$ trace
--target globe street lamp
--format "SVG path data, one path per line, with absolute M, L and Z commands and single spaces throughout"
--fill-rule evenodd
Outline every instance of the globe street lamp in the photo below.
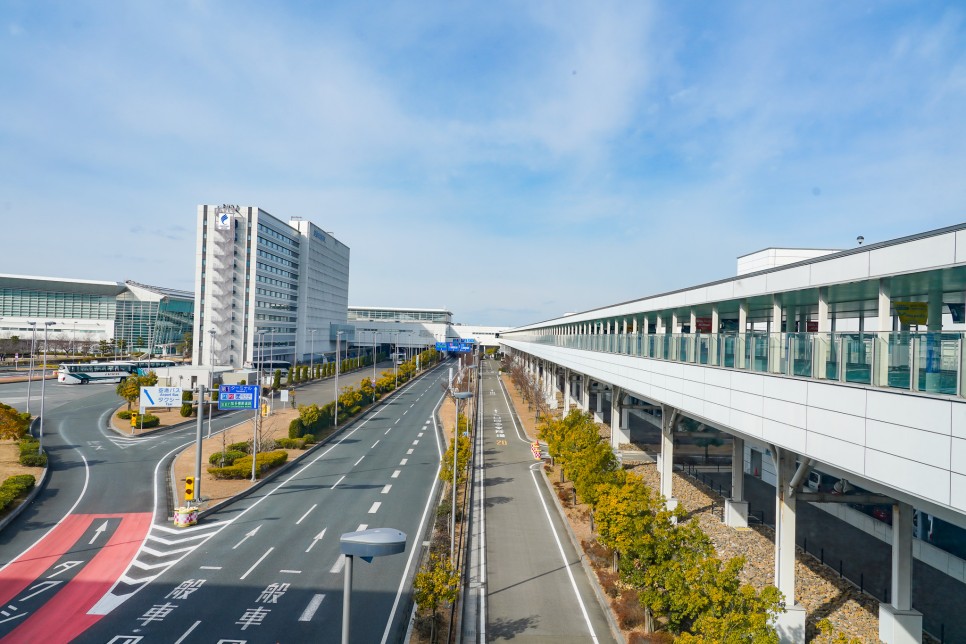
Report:
M 455 524 L 456 502 L 457 468 L 458 441 L 459 433 L 459 401 L 472 397 L 472 392 L 467 391 L 465 392 L 453 392 L 453 396 L 456 402 L 456 420 L 454 428 L 453 451 L 453 469 L 452 492 L 451 519 L 451 537 L 450 560 L 455 566 Z
M 343 606 L 342 637 L 342 644 L 350 644 L 350 605 L 353 559 L 356 555 L 369 563 L 375 557 L 404 553 L 406 544 L 406 534 L 396 529 L 383 527 L 341 534 L 340 540 L 340 550 L 345 557 L 345 568 Z
M 46 321 L 44 324 L 44 355 L 42 371 L 42 382 L 41 405 L 39 432 L 38 454 L 42 454 L 44 419 L 45 390 L 47 359 L 47 336 L 48 328 L 56 323 L 52 321 Z

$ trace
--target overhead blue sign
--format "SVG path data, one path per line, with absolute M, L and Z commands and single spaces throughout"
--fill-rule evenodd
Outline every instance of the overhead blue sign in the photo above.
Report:
M 218 410 L 258 409 L 259 401 L 259 385 L 221 385 L 219 389 Z
M 437 351 L 442 351 L 460 353 L 471 353 L 473 349 L 472 345 L 453 342 L 437 342 L 435 346 Z

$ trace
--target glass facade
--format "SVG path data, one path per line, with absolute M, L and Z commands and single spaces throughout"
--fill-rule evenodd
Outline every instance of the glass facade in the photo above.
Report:
M 185 334 L 191 332 L 193 327 L 193 301 L 165 297 L 159 301 L 146 301 L 140 300 L 130 293 L 125 293 L 117 297 L 117 307 L 115 321 L 115 335 L 117 339 L 124 340 L 127 347 L 147 350 L 149 346 L 153 346 L 152 351 L 172 352 L 175 346 L 183 340 Z
M 349 307 L 348 312 L 348 320 L 377 321 L 424 322 L 451 323 L 452 313 L 444 310 L 417 310 L 395 309 L 367 309 Z
M 42 319 L 61 318 L 94 319 L 109 320 L 115 317 L 116 300 L 114 296 L 11 288 L 0 288 L 0 317 L 25 317 Z

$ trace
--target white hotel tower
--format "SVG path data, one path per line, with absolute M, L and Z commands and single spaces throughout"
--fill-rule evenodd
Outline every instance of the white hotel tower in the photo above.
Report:
M 336 331 L 346 331 L 350 248 L 311 222 L 297 217 L 285 223 L 257 207 L 199 205 L 196 254 L 195 312 L 193 340 L 193 365 L 242 367 L 282 365 L 311 360 L 335 352 Z

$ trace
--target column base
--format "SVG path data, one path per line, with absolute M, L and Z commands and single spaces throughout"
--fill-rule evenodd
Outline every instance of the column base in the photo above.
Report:
M 724 514 L 724 521 L 727 526 L 734 528 L 748 528 L 748 523 L 749 503 L 746 501 L 738 501 L 730 499 L 726 499 Z
M 630 431 L 626 428 L 619 428 L 617 429 L 612 429 L 612 446 L 615 450 L 622 444 L 630 444 Z
M 776 616 L 774 624 L 781 644 L 804 644 L 806 641 L 805 637 L 806 629 L 806 611 L 804 607 L 798 604 L 786 606 L 785 612 Z
M 879 610 L 879 639 L 887 644 L 922 644 L 922 614 L 915 610 L 900 610 L 887 603 L 880 603 Z

